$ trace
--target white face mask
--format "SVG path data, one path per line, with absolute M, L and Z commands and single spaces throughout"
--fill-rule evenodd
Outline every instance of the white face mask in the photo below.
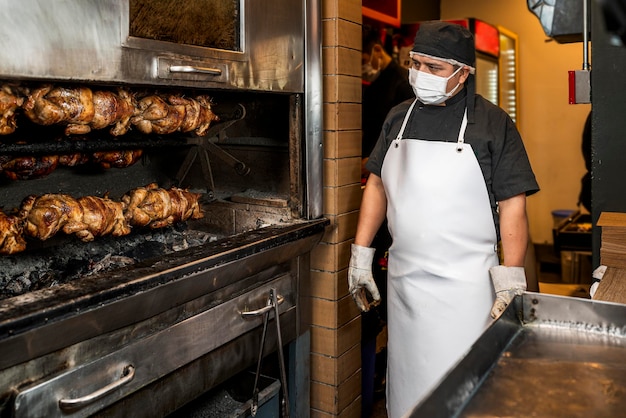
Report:
M 442 77 L 438 76 L 411 68 L 409 68 L 409 82 L 418 100 L 425 104 L 441 104 L 450 97 L 451 97 L 461 84 L 459 83 L 449 92 L 447 92 L 447 87 L 448 81 L 462 69 L 460 66 L 455 72 L 448 77 Z
M 380 74 L 381 70 L 380 66 L 381 62 L 380 58 L 376 58 L 377 62 L 377 68 L 374 68 L 373 63 L 375 58 L 374 55 L 373 50 L 370 54 L 370 61 L 362 65 L 362 79 L 370 83 L 377 79 Z
M 370 62 L 362 65 L 362 79 L 370 83 L 377 79 L 380 73 L 380 68 L 376 69 L 374 69 Z

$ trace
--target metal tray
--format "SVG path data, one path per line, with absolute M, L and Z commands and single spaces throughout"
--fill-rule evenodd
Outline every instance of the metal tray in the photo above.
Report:
M 487 329 L 470 350 L 442 380 L 435 389 L 406 416 L 412 417 L 590 417 L 612 417 L 623 416 L 626 406 L 626 305 L 599 301 L 526 292 L 516 298 L 503 314 Z

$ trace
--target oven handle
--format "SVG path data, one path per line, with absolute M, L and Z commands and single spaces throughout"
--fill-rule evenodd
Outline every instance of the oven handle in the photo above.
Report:
M 169 67 L 170 73 L 191 73 L 206 74 L 218 76 L 222 75 L 222 70 L 218 68 L 202 67 L 193 66 L 189 65 L 173 65 Z
M 76 399 L 60 399 L 58 403 L 61 410 L 73 410 L 81 408 L 105 396 L 120 387 L 130 382 L 135 377 L 135 369 L 133 365 L 128 365 L 123 369 L 121 378 L 117 381 L 113 382 L 90 394 Z
M 257 310 L 251 311 L 240 311 L 241 317 L 246 318 L 253 317 L 262 315 L 274 309 L 274 305 L 272 301 L 272 298 L 268 298 L 267 305 L 264 307 Z M 277 305 L 281 305 L 284 301 L 284 297 L 280 295 L 277 295 Z

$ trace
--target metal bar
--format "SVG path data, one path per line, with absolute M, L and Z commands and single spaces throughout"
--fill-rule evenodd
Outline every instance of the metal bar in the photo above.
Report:
M 267 329 L 269 318 L 270 309 L 264 312 L 263 323 L 263 328 L 256 370 L 255 375 L 255 379 L 253 389 L 252 401 L 251 414 L 254 418 L 258 409 L 258 383 L 261 372 L 261 367 L 264 351 L 265 342 L 267 333 Z M 267 307 L 273 308 L 271 305 L 272 301 L 268 297 Z
M 582 70 L 590 70 L 589 55 L 589 51 L 588 18 L 588 0 L 583 0 L 583 65 Z
M 251 311 L 246 311 L 240 312 L 241 316 L 245 318 L 247 318 L 262 315 L 274 309 L 271 299 L 269 299 L 267 305 L 264 307 L 257 310 Z M 277 304 L 279 305 L 283 303 L 284 301 L 284 297 L 280 295 L 278 295 L 277 300 Z
M 200 67 L 188 65 L 173 65 L 168 68 L 171 73 L 193 73 L 215 75 L 217 76 L 222 75 L 222 70 L 218 68 Z
M 131 365 L 127 365 L 122 371 L 121 377 L 120 379 L 105 386 L 100 389 L 93 392 L 88 395 L 79 398 L 69 399 L 59 399 L 59 405 L 60 409 L 65 410 L 72 410 L 79 409 L 100 399 L 122 386 L 130 382 L 135 377 L 135 368 Z
M 222 149 L 218 146 L 207 140 L 202 146 L 209 152 L 210 152 L 219 158 L 228 165 L 235 170 L 236 173 L 242 176 L 249 174 L 250 168 L 244 163 Z
M 275 313 L 275 319 L 277 335 L 279 364 L 283 391 L 283 400 L 282 398 L 283 413 L 282 417 L 289 418 L 289 408 L 288 385 L 286 374 L 285 362 L 282 349 L 282 340 L 280 324 L 279 312 L 276 289 L 272 288 L 270 291 L 270 295 Z
M 305 172 L 306 196 L 305 217 L 310 220 L 322 216 L 323 212 L 322 202 L 323 184 L 322 174 L 323 152 L 322 142 L 323 134 L 323 125 L 322 108 L 323 104 L 321 48 L 322 44 L 321 15 L 321 2 L 317 0 L 305 0 L 305 121 Z

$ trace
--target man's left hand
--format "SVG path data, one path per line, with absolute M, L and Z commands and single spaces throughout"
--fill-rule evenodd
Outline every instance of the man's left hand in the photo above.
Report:
M 499 317 L 516 295 L 521 295 L 527 288 L 525 272 L 523 267 L 499 266 L 490 267 L 489 271 L 494 287 L 496 295 L 496 299 L 491 310 L 491 316 L 495 318 Z

